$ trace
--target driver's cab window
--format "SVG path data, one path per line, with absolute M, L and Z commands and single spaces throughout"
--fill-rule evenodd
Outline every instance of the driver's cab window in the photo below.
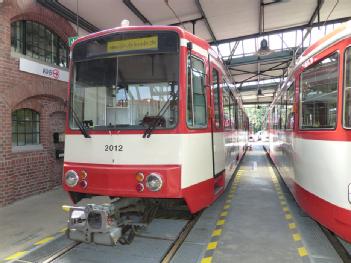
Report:
M 203 128 L 207 126 L 207 112 L 206 103 L 205 80 L 205 73 L 204 64 L 201 60 L 194 57 L 189 56 L 188 60 L 187 71 L 187 123 L 188 127 L 193 128 Z

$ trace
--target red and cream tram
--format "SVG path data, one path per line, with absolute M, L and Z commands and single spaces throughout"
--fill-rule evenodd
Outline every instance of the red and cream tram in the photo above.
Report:
M 297 61 L 295 66 L 286 79 L 270 108 L 268 123 L 270 134 L 269 154 L 298 203 L 306 213 L 347 241 L 351 243 L 351 177 L 349 165 L 351 153 L 351 24 L 349 21 L 307 49 Z
M 119 198 L 108 206 L 69 207 L 70 213 L 69 234 L 72 239 L 105 244 L 114 244 L 123 234 L 126 220 L 122 217 L 123 211 L 132 211 L 144 214 L 157 205 L 169 206 L 184 203 L 193 214 L 208 206 L 221 195 L 245 151 L 247 142 L 248 119 L 243 110 L 242 103 L 219 58 L 208 43 L 178 27 L 158 26 L 143 26 L 141 27 L 121 27 L 103 31 L 78 39 L 73 45 L 71 51 L 69 102 L 70 107 L 67 117 L 66 129 L 63 186 L 75 203 L 84 198 L 99 195 Z M 87 238 L 83 231 L 94 233 Z

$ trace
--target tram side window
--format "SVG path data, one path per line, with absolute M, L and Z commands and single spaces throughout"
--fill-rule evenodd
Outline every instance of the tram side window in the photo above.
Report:
M 306 69 L 301 75 L 300 104 L 300 129 L 332 129 L 336 127 L 337 96 L 338 78 L 338 53 L 335 53 L 328 57 Z
M 286 128 L 286 92 L 284 92 L 281 97 L 280 113 L 280 117 L 281 121 L 280 128 L 281 130 L 285 130 Z
M 289 130 L 293 129 L 294 125 L 294 110 L 293 110 L 295 98 L 295 85 L 293 82 L 288 89 L 287 92 L 287 114 L 286 129 Z
M 220 106 L 220 96 L 219 75 L 217 70 L 213 68 L 212 72 L 212 76 L 213 80 L 212 81 L 214 96 L 214 110 L 215 124 L 216 128 L 217 128 L 221 127 L 221 123 Z
M 274 130 L 278 130 L 280 125 L 279 126 L 280 121 L 279 112 L 279 105 L 276 105 L 273 109 L 273 113 L 272 118 L 273 128 Z
M 205 73 L 204 66 L 203 62 L 198 59 L 191 57 L 191 62 L 189 56 L 188 63 L 188 92 L 187 115 L 187 123 L 188 127 L 195 128 L 201 128 L 206 127 L 207 123 L 207 118 L 205 88 Z
M 229 129 L 231 128 L 231 113 L 230 96 L 229 92 L 225 86 L 223 89 L 223 106 L 224 124 L 224 128 Z
M 343 119 L 344 127 L 349 128 L 351 128 L 351 49 L 350 47 L 346 49 L 345 56 L 345 64 L 344 85 L 344 115 Z

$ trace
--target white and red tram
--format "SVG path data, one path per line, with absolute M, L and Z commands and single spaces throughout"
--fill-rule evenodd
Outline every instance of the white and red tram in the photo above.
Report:
M 92 34 L 78 39 L 71 48 L 69 99 L 70 109 L 67 116 L 65 146 L 63 185 L 75 204 L 83 198 L 97 195 L 102 196 L 117 197 L 128 205 L 135 200 L 142 203 L 144 211 L 156 204 L 178 201 L 183 201 L 192 213 L 196 212 L 208 206 L 221 195 L 245 151 L 247 142 L 248 119 L 243 110 L 242 103 L 219 58 L 206 41 L 202 40 L 178 27 L 157 26 L 115 28 Z M 91 239 L 85 240 L 81 235 L 71 238 L 88 242 L 107 243 Z M 95 210 L 104 218 L 97 207 L 80 215 L 83 222 L 89 211 Z M 116 226 L 124 224 L 120 217 Z M 71 229 L 77 228 L 72 222 Z M 71 208 L 72 217 L 75 209 Z
M 351 243 L 351 177 L 350 168 L 351 146 L 351 24 L 349 21 L 307 49 L 297 61 L 270 107 L 268 119 L 268 128 L 270 132 L 269 154 L 298 203 L 306 213 L 347 241 Z

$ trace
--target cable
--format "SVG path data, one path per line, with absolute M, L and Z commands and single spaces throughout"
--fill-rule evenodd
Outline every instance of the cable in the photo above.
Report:
M 339 0 L 337 0 L 334 6 L 330 12 L 328 16 L 323 24 L 324 27 L 325 25 L 325 24 L 328 20 L 330 16 L 339 2 Z
M 174 15 L 178 20 L 180 25 L 185 29 L 186 29 L 183 23 L 174 10 L 170 5 L 169 2 L 169 0 L 164 0 L 165 3 L 172 12 Z

